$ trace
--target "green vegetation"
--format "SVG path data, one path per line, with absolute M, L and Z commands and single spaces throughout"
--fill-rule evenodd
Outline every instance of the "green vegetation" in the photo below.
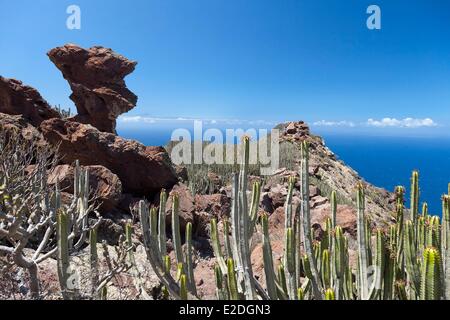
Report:
M 366 197 L 363 184 L 358 184 L 356 197 L 357 209 L 357 266 L 350 265 L 348 241 L 340 226 L 336 224 L 336 212 L 335 205 L 339 200 L 339 195 L 331 190 L 332 207 L 321 242 L 312 240 L 309 200 L 309 175 L 308 170 L 309 150 L 307 142 L 302 143 L 300 153 L 301 204 L 294 212 L 292 202 L 292 193 L 295 181 L 293 177 L 289 179 L 288 193 L 285 205 L 285 233 L 284 256 L 276 271 L 274 267 L 267 215 L 263 214 L 253 228 L 255 197 L 260 188 L 257 184 L 253 188 L 252 205 L 248 207 L 247 190 L 249 167 L 248 161 L 249 139 L 243 139 L 244 154 L 239 173 L 232 176 L 232 201 L 231 224 L 227 228 L 231 233 L 231 250 L 222 250 L 218 223 L 214 218 L 211 222 L 211 239 L 217 261 L 215 272 L 217 299 L 230 299 L 351 300 L 409 299 L 434 300 L 450 299 L 450 228 L 449 195 L 443 195 L 443 219 L 428 215 L 426 208 L 419 215 L 419 175 L 417 171 L 413 172 L 411 182 L 411 208 L 407 217 L 405 213 L 404 196 L 405 188 L 396 187 L 396 210 L 394 222 L 385 230 L 372 229 L 365 207 Z M 142 202 L 141 213 L 142 229 L 149 260 L 163 283 L 169 290 L 174 299 L 186 298 L 184 291 L 186 286 L 162 271 L 161 256 L 156 240 L 159 235 L 153 234 L 149 226 L 148 208 Z M 259 283 L 254 277 L 250 257 L 250 240 L 255 232 L 261 233 L 262 238 L 265 284 Z M 179 229 L 175 212 L 171 216 L 175 234 Z M 199 299 L 195 290 L 189 290 L 188 299 Z M 228 232 L 222 235 L 224 244 L 228 242 Z

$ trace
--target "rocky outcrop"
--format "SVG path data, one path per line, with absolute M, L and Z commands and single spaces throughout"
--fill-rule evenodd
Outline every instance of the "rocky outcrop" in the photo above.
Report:
M 195 195 L 195 214 L 194 218 L 195 226 L 195 231 L 196 235 L 200 236 L 205 237 L 209 235 L 209 228 L 211 219 L 215 218 L 219 220 L 230 215 L 231 207 L 231 199 L 223 194 L 213 194 L 209 195 Z
M 89 49 L 85 49 L 73 44 L 67 44 L 53 49 L 47 53 L 50 59 L 62 73 L 64 78 L 68 81 L 73 93 L 70 97 L 74 102 L 78 111 L 78 115 L 73 120 L 79 122 L 92 125 L 100 130 L 105 132 L 116 133 L 116 120 L 119 115 L 129 111 L 136 106 L 137 100 L 137 96 L 126 88 L 124 77 L 133 72 L 137 63 L 122 56 L 107 48 L 96 46 Z
M 11 115 L 0 113 L 0 127 L 8 131 L 10 130 L 16 132 L 20 132 L 21 136 L 27 140 L 32 140 L 37 141 L 40 145 L 44 145 L 45 143 L 42 136 L 38 130 L 27 121 L 23 116 L 17 115 Z
M 150 195 L 159 191 L 163 188 L 170 189 L 177 181 L 176 174 L 169 157 L 164 148 L 158 147 L 147 147 L 133 140 L 127 140 L 110 133 L 101 132 L 92 126 L 76 122 L 59 119 L 51 119 L 42 123 L 40 129 L 45 139 L 52 145 L 59 145 L 59 150 L 64 164 L 71 164 L 78 159 L 81 165 L 100 165 L 107 168 L 119 177 L 125 192 L 137 195 Z
M 280 141 L 301 141 L 305 139 L 309 136 L 310 132 L 308 125 L 303 121 L 300 121 L 296 122 L 291 122 L 279 125 L 275 128 L 280 130 Z
M 21 81 L 13 79 L 8 79 L 0 76 L 0 112 L 11 115 L 20 115 L 33 126 L 39 126 L 42 121 L 53 118 L 59 118 L 59 113 L 52 109 L 49 104 L 45 101 L 37 90 L 29 86 L 23 84 Z
M 89 180 L 90 188 L 92 191 L 92 196 L 95 196 L 100 205 L 99 212 L 105 215 L 114 210 L 118 205 L 121 200 L 122 194 L 122 184 L 119 178 L 107 168 L 97 165 L 85 166 L 89 173 Z M 69 165 L 59 165 L 54 168 L 53 171 L 48 174 L 48 183 L 53 186 L 58 180 L 61 190 L 68 193 L 73 193 L 74 179 L 74 168 Z

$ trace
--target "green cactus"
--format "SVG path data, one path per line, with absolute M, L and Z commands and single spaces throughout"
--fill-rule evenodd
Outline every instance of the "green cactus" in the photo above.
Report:
M 217 226 L 217 222 L 215 218 L 211 219 L 210 224 L 211 235 L 210 235 L 213 251 L 219 265 L 223 274 L 226 274 L 227 270 L 227 266 L 224 258 L 222 252 L 220 243 L 218 230 Z
M 160 202 L 158 214 L 158 232 L 159 236 L 158 240 L 159 250 L 163 256 L 167 254 L 166 241 L 167 243 L 166 236 L 166 209 L 167 197 L 166 190 L 163 189 L 160 194 Z
M 286 281 L 287 281 L 288 293 L 289 297 L 293 300 L 295 299 L 297 291 L 296 271 L 295 262 L 295 244 L 294 233 L 292 228 L 288 228 L 286 231 L 285 240 L 285 262 L 287 274 Z
M 442 234 L 442 239 L 441 250 L 443 259 L 444 285 L 444 298 L 450 301 L 450 195 L 444 195 L 442 200 L 443 202 L 443 211 L 441 232 Z
M 72 298 L 68 288 L 69 270 L 70 265 L 69 260 L 69 239 L 68 241 L 69 233 L 69 218 L 67 214 L 66 214 L 61 208 L 57 214 L 57 254 L 57 260 L 58 274 L 61 291 L 62 295 L 65 300 Z
M 335 229 L 337 225 L 337 194 L 335 190 L 334 189 L 331 193 L 330 199 L 331 207 L 331 218 L 332 228 Z
M 297 300 L 305 300 L 305 293 L 303 288 L 298 288 L 297 293 Z
M 190 223 L 187 223 L 185 233 L 186 233 L 185 237 L 186 241 L 186 265 L 187 269 L 188 285 L 189 291 L 193 293 L 194 295 L 198 295 L 197 294 L 195 279 L 194 275 L 193 256 L 194 256 L 192 248 L 193 248 L 192 239 L 192 223 L 188 222 Z
M 419 207 L 419 172 L 417 171 L 413 171 L 411 179 L 411 196 L 410 217 L 411 222 L 412 220 L 413 225 L 416 225 Z M 414 243 L 416 243 L 415 240 Z
M 232 300 L 239 300 L 239 296 L 238 289 L 237 279 L 235 271 L 235 267 L 233 259 L 229 258 L 227 261 L 227 275 L 228 293 L 231 301 Z
M 227 291 L 224 289 L 223 282 L 224 282 L 223 275 L 221 269 L 219 265 L 215 265 L 214 271 L 215 275 L 216 291 L 216 295 L 219 301 L 220 300 L 226 300 L 228 299 L 227 295 Z
M 336 225 L 334 235 L 334 241 L 333 239 L 334 247 L 332 252 L 333 268 L 332 266 L 334 282 L 336 289 L 336 294 L 338 301 L 343 296 L 344 284 L 344 277 L 346 273 L 346 268 L 348 268 L 348 265 L 346 261 L 346 256 L 345 239 L 342 228 Z
M 278 291 L 279 296 L 283 296 L 288 297 L 288 290 L 284 266 L 281 263 L 278 267 L 278 277 L 279 289 L 278 287 L 279 293 Z
M 321 268 L 320 267 L 322 282 L 323 286 L 327 288 L 331 287 L 331 265 L 330 254 L 328 249 L 322 250 Z
M 325 291 L 325 300 L 335 300 L 335 294 L 333 289 L 330 288 Z
M 263 234 L 262 235 L 263 254 L 264 268 L 266 283 L 267 290 L 270 298 L 276 301 L 277 297 L 277 291 L 275 274 L 274 269 L 272 251 L 269 234 L 268 225 L 268 218 L 266 213 L 261 215 L 261 222 Z
M 322 290 L 320 284 L 320 276 L 318 271 L 316 259 L 313 253 L 313 244 L 311 230 L 311 224 L 309 188 L 309 144 L 304 140 L 301 145 L 300 175 L 301 179 L 301 203 L 303 223 L 304 248 L 310 262 L 312 278 L 310 277 L 313 294 L 316 300 L 322 300 Z
M 357 231 L 358 253 L 358 280 L 360 292 L 360 298 L 364 300 L 368 299 L 369 292 L 368 283 L 368 275 L 367 273 L 369 264 L 368 263 L 368 253 L 367 246 L 368 248 L 366 233 L 365 205 L 364 186 L 360 183 L 357 187 Z
M 98 264 L 97 240 L 97 230 L 98 229 L 94 228 L 90 230 L 89 235 L 89 242 L 90 258 L 90 262 L 91 282 L 92 294 L 95 295 L 96 293 L 96 288 L 99 281 Z
M 177 263 L 185 264 L 184 263 L 184 262 L 181 244 L 181 239 L 179 219 L 179 198 L 178 194 L 173 194 L 172 197 L 172 232 L 174 249 Z
M 187 280 L 187 278 L 185 274 L 182 274 L 180 277 L 180 292 L 181 300 L 188 300 Z
M 441 274 L 440 259 L 440 255 L 438 250 L 430 247 L 425 249 L 423 256 L 423 260 L 421 273 L 421 277 L 420 300 L 439 300 L 441 297 L 441 279 L 440 281 Z

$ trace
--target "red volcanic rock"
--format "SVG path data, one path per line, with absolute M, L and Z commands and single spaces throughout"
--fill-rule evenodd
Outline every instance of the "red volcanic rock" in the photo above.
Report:
M 350 206 L 346 205 L 337 205 L 337 212 L 336 216 L 337 224 L 342 227 L 343 231 L 355 237 L 357 232 L 356 223 L 356 209 Z M 329 203 L 328 203 L 320 207 L 311 211 L 312 224 L 321 224 L 323 227 L 327 218 L 330 217 L 331 207 Z
M 168 197 L 166 205 L 166 225 L 169 226 L 171 225 L 172 201 L 172 195 L 177 194 L 179 197 L 179 215 L 180 229 L 184 230 L 187 223 L 190 222 L 192 223 L 194 219 L 194 210 L 195 212 L 194 198 L 191 193 L 189 189 L 186 185 L 182 184 L 176 184 L 173 188 Z
M 216 218 L 219 220 L 225 216 L 229 216 L 231 208 L 231 199 L 223 194 L 214 194 L 210 195 L 195 195 L 195 215 L 194 217 L 196 230 L 195 231 L 197 235 L 203 236 L 207 236 L 211 219 Z
M 26 120 L 26 119 L 19 115 L 11 115 L 0 113 L 0 127 L 8 131 L 13 131 L 20 134 L 20 135 L 27 140 L 34 140 L 38 142 L 38 145 L 45 145 L 45 141 L 43 140 L 42 136 L 39 131 Z
M 138 196 L 152 194 L 158 192 L 163 188 L 169 189 L 178 181 L 170 159 L 164 148 L 160 147 L 147 147 L 133 140 L 127 140 L 110 133 L 101 132 L 90 125 L 59 119 L 51 119 L 42 123 L 40 129 L 45 139 L 51 144 L 59 147 L 59 152 L 62 157 L 61 163 L 71 164 L 79 159 L 81 165 L 100 165 L 107 168 L 119 177 L 125 192 Z
M 121 199 L 122 189 L 122 184 L 119 178 L 107 168 L 98 165 L 86 166 L 89 173 L 89 184 L 93 194 L 98 197 L 98 201 L 102 204 L 99 208 L 100 212 L 106 214 L 113 210 L 119 203 Z M 59 181 L 62 190 L 68 193 L 73 193 L 74 179 L 74 168 L 69 165 L 59 165 L 53 169 L 53 171 L 49 173 L 48 179 L 48 183 L 52 185 Z
M 53 110 L 50 106 L 42 97 L 38 91 L 30 86 L 24 85 L 21 81 L 13 79 L 8 79 L 0 76 L 0 112 L 11 115 L 22 115 L 24 119 L 34 126 L 39 126 L 42 121 L 53 118 L 59 118 L 59 113 Z
M 115 133 L 116 124 L 116 120 L 119 115 L 129 111 L 136 106 L 137 100 L 137 96 L 126 88 L 124 77 L 133 72 L 137 63 L 122 56 L 107 48 L 96 46 L 89 49 L 85 49 L 73 44 L 67 44 L 53 49 L 47 53 L 50 59 L 62 73 L 64 78 L 68 81 L 73 92 L 70 97 L 74 102 L 78 111 L 78 115 L 74 117 L 74 121 L 93 125 L 101 131 Z

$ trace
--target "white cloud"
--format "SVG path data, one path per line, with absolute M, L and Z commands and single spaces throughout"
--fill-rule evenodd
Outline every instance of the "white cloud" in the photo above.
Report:
M 368 119 L 366 125 L 373 127 L 389 127 L 408 128 L 431 127 L 436 127 L 437 123 L 430 118 L 419 119 L 417 118 L 406 118 L 402 119 L 390 118 L 384 118 L 380 120 Z
M 146 123 L 169 122 L 186 122 L 201 121 L 206 124 L 217 125 L 215 124 L 236 125 L 261 125 L 274 126 L 278 123 L 274 122 L 265 120 L 256 120 L 234 119 L 208 119 L 177 117 L 170 118 L 145 116 L 120 116 L 118 119 L 119 122 L 126 123 Z
M 335 126 L 344 127 L 354 127 L 356 126 L 354 122 L 348 121 L 331 121 L 321 120 L 313 123 L 313 126 L 324 126 L 331 127 Z

